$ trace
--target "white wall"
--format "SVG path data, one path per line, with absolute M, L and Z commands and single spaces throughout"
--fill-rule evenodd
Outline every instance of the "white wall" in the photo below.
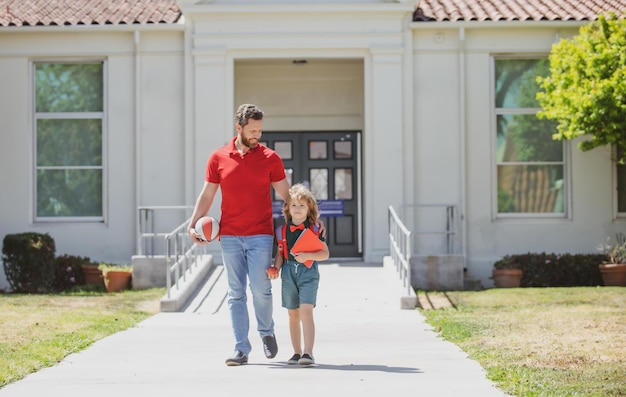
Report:
M 496 219 L 495 181 L 493 91 L 491 60 L 492 55 L 509 54 L 548 55 L 554 39 L 574 35 L 577 29 L 539 28 L 535 26 L 524 29 L 443 29 L 418 29 L 414 30 L 416 167 L 415 194 L 418 203 L 438 201 L 455 203 L 464 209 L 467 264 L 470 274 L 480 278 L 487 287 L 493 262 L 506 254 L 530 252 L 581 253 L 597 253 L 596 245 L 624 228 L 624 220 L 614 220 L 613 204 L 615 199 L 609 150 L 605 148 L 583 153 L 572 143 L 567 143 L 570 159 L 567 166 L 568 182 L 571 186 L 570 207 L 566 219 Z
M 48 232 L 55 238 L 58 254 L 87 255 L 98 261 L 128 262 L 135 251 L 135 222 L 137 205 L 192 205 L 201 187 L 207 155 L 233 137 L 232 113 L 239 102 L 257 102 L 267 111 L 266 130 L 343 128 L 363 130 L 364 226 L 365 261 L 377 261 L 387 254 L 387 206 L 406 204 L 453 204 L 461 208 L 468 270 L 487 284 L 493 262 L 505 254 L 533 251 L 566 252 L 595 252 L 596 245 L 624 227 L 624 219 L 615 219 L 612 165 L 607 149 L 583 153 L 571 143 L 568 167 L 571 205 L 566 219 L 497 219 L 494 215 L 495 187 L 491 57 L 495 54 L 548 54 L 554 39 L 573 35 L 577 29 L 556 24 L 497 24 L 409 23 L 412 5 L 388 3 L 361 5 L 340 4 L 259 5 L 193 4 L 183 1 L 187 31 L 147 29 L 136 37 L 132 31 L 83 29 L 80 34 L 62 27 L 19 33 L 0 32 L 0 236 L 27 231 Z M 32 85 L 28 62 L 66 57 L 108 59 L 107 172 L 106 223 L 32 223 L 33 176 Z M 293 58 L 311 61 L 304 69 L 290 63 Z M 308 107 L 312 102 L 315 115 L 311 117 Z
M 264 129 L 268 131 L 283 131 L 364 130 L 364 72 L 363 59 L 323 59 L 306 57 L 307 64 L 292 64 L 292 58 L 236 61 L 234 69 L 235 77 L 235 104 L 254 103 L 262 107 L 266 114 Z
M 182 32 L 144 33 L 138 42 L 141 54 L 137 63 L 135 56 L 135 38 L 133 32 L 83 32 L 79 34 L 52 30 L 42 32 L 0 33 L 0 119 L 3 125 L 0 131 L 0 217 L 0 236 L 29 231 L 49 234 L 55 239 L 57 255 L 64 254 L 87 256 L 94 260 L 128 264 L 135 251 L 136 205 L 180 204 L 184 195 L 183 160 L 183 82 Z M 32 122 L 33 85 L 30 68 L 31 60 L 102 59 L 107 60 L 107 112 L 104 153 L 105 175 L 105 222 L 34 222 L 33 209 L 34 185 L 34 162 L 33 158 L 34 136 Z M 139 65 L 140 87 L 142 94 L 138 101 L 135 97 L 135 65 Z M 136 157 L 136 142 L 141 142 L 143 149 Z M 141 168 L 142 172 L 135 178 L 136 168 Z M 138 141 L 136 137 L 136 126 L 141 133 Z M 2 278 L 0 288 L 8 287 Z
M 403 85 L 403 77 L 407 74 L 405 61 L 406 25 L 412 10 L 412 5 L 384 3 L 368 5 L 325 5 L 309 4 L 275 7 L 251 5 L 241 7 L 212 4 L 183 7 L 190 27 L 188 32 L 194 38 L 189 61 L 193 68 L 189 84 L 195 88 L 189 100 L 193 105 L 194 166 L 195 180 L 201 182 L 207 154 L 233 136 L 232 113 L 239 102 L 257 102 L 268 113 L 265 130 L 303 128 L 310 120 L 312 129 L 327 127 L 335 129 L 342 125 L 362 127 L 363 133 L 364 225 L 364 260 L 379 261 L 388 253 L 388 231 L 379 225 L 387 225 L 387 206 L 402 200 L 410 186 L 405 177 L 403 150 L 407 135 L 412 135 L 405 127 L 407 120 L 404 100 L 411 89 Z M 304 116 L 304 96 L 297 94 L 285 98 L 280 94 L 295 89 L 309 90 L 317 84 L 313 93 L 314 110 L 319 111 L 315 118 Z M 293 65 L 280 63 L 294 59 L 311 59 L 311 74 L 304 69 L 297 72 L 288 70 Z M 362 71 L 351 80 L 344 79 L 351 62 L 363 63 Z M 281 75 L 268 69 L 268 59 L 274 59 L 274 66 L 286 74 Z M 247 71 L 248 67 L 259 73 L 259 82 Z M 354 103 L 345 102 L 362 94 L 362 99 Z M 362 85 L 355 85 L 356 80 L 362 76 Z M 343 87 L 355 92 L 340 92 Z M 326 59 L 330 65 L 317 64 Z M 335 77 L 329 67 L 336 69 Z M 197 194 L 201 184 L 196 182 Z M 332 102 L 323 104 L 331 96 Z

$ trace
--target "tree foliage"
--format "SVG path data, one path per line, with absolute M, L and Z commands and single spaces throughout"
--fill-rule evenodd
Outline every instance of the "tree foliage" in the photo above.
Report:
M 618 149 L 616 160 L 621 164 L 626 163 L 626 108 L 626 19 L 618 19 L 615 15 L 599 16 L 598 20 L 581 27 L 578 35 L 570 39 L 563 39 L 553 45 L 549 58 L 550 64 L 550 75 L 536 80 L 545 91 L 536 94 L 542 109 L 537 116 L 558 121 L 557 133 L 552 138 L 559 140 L 569 140 L 584 136 L 588 137 L 577 145 L 583 151 L 606 145 L 612 145 Z

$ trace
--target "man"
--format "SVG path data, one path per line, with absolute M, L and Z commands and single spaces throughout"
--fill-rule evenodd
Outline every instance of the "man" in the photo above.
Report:
M 234 118 L 237 135 L 226 145 L 213 152 L 208 159 L 204 185 L 197 199 L 187 232 L 196 244 L 206 244 L 194 230 L 194 225 L 198 219 L 208 213 L 218 188 L 221 188 L 222 196 L 220 227 L 220 237 L 223 260 L 228 280 L 228 302 L 235 341 L 235 353 L 225 361 L 227 366 L 234 366 L 247 364 L 251 346 L 248 336 L 249 328 L 249 317 L 247 307 L 247 278 L 249 278 L 258 332 L 261 337 L 266 358 L 274 358 L 278 349 L 274 333 L 273 309 L 271 283 L 265 270 L 272 265 L 273 223 L 270 185 L 285 201 L 288 197 L 289 186 L 282 161 L 276 152 L 259 143 L 263 127 L 263 112 L 257 105 L 243 104 L 238 108 Z

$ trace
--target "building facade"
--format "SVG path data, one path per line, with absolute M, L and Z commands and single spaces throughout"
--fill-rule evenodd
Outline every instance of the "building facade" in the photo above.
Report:
M 93 260 L 126 263 L 137 253 L 138 208 L 149 206 L 192 206 L 202 185 L 207 156 L 234 136 L 232 116 L 239 103 L 256 103 L 265 110 L 265 142 L 281 153 L 293 182 L 308 181 L 322 202 L 341 205 L 340 215 L 326 217 L 336 259 L 353 258 L 376 263 L 389 253 L 388 207 L 398 208 L 415 234 L 415 250 L 423 254 L 453 252 L 462 255 L 468 272 L 488 285 L 493 262 L 506 254 L 529 252 L 595 253 L 597 244 L 625 229 L 622 207 L 626 202 L 618 193 L 619 171 L 611 160 L 610 148 L 581 152 L 574 142 L 551 141 L 554 125 L 537 119 L 536 76 L 545 75 L 550 47 L 561 38 L 569 38 L 602 11 L 626 12 L 626 1 L 606 1 L 605 7 L 562 8 L 557 0 L 547 10 L 494 6 L 502 1 L 425 0 L 421 2 L 357 0 L 307 2 L 280 0 L 256 1 L 228 0 L 128 1 L 102 8 L 99 0 L 89 0 L 83 9 L 53 14 L 54 0 L 47 9 L 29 1 L 9 1 L 6 11 L 0 9 L 0 187 L 0 235 L 30 231 L 48 233 L 55 239 L 58 254 L 89 256 Z M 450 220 L 456 228 L 453 242 L 438 232 L 451 229 Z M 210 212 L 219 218 L 219 199 Z M 209 248 L 220 259 L 218 243 Z M 176 227 L 181 219 L 172 219 L 166 227 Z M 0 274 L 0 288 L 8 287 Z

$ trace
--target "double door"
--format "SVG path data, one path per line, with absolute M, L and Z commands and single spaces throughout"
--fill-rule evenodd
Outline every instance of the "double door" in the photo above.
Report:
M 360 143 L 360 132 L 353 131 L 329 132 L 269 132 L 263 131 L 262 143 L 275 150 L 282 158 L 290 185 L 297 183 L 303 183 L 312 190 L 319 204 L 322 219 L 326 225 L 327 233 L 326 241 L 332 258 L 360 258 L 362 254 L 361 215 Z M 282 206 L 282 199 L 273 191 L 275 226 L 285 223 L 280 210 Z

